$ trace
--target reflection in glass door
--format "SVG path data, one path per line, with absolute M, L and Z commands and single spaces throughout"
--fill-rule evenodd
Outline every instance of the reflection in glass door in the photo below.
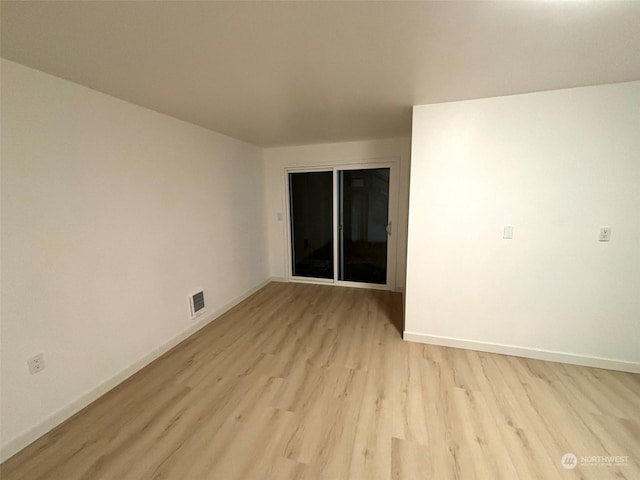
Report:
M 376 284 L 387 284 L 387 251 L 389 220 L 389 190 L 390 168 L 376 168 L 378 169 L 338 170 L 338 232 L 339 236 L 338 255 L 338 279 L 342 281 L 360 282 Z
M 297 277 L 305 277 L 334 280 L 333 189 L 333 171 L 318 172 L 289 173 L 290 217 L 291 230 L 292 276 Z

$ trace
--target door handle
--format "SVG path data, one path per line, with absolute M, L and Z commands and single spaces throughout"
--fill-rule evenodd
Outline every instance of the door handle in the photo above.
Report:
M 391 237 L 392 227 L 392 222 L 389 222 L 386 227 L 386 231 L 389 237 L 390 235 Z

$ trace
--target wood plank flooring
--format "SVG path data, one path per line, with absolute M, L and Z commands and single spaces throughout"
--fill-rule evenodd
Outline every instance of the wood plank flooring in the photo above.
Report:
M 402 321 L 401 296 L 391 292 L 297 284 L 272 283 L 0 466 L 2 480 L 36 479 L 192 479 L 196 480 L 271 479 L 383 480 L 472 479 L 640 479 L 640 376 L 631 374 L 404 342 L 396 325 Z M 566 470 L 559 461 L 566 452 L 581 456 L 628 456 L 626 465 L 582 465 Z

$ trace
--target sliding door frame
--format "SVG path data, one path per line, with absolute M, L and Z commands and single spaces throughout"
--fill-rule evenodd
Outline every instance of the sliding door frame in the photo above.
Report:
M 397 229 L 399 190 L 399 159 L 380 159 L 376 161 L 334 163 L 329 165 L 287 166 L 283 169 L 284 184 L 285 238 L 285 269 L 287 282 L 344 286 L 348 287 L 391 290 L 396 291 L 397 250 Z M 338 170 L 358 170 L 375 169 L 390 168 L 389 191 L 388 220 L 390 227 L 390 233 L 387 237 L 387 273 L 386 284 L 380 284 L 346 281 L 339 280 L 339 226 L 339 211 Z M 293 274 L 291 227 L 291 213 L 289 173 L 310 173 L 313 172 L 333 172 L 333 263 L 334 275 L 333 279 L 326 279 L 306 277 L 298 277 Z
M 287 281 L 301 283 L 328 284 L 334 284 L 336 276 L 335 269 L 336 264 L 335 251 L 336 240 L 335 237 L 335 207 L 336 173 L 332 168 L 326 167 L 311 167 L 307 168 L 285 168 L 285 177 L 286 221 L 286 237 L 287 253 L 285 257 L 287 264 L 286 273 L 287 271 Z M 333 275 L 333 279 L 327 279 L 310 277 L 294 276 L 293 272 L 292 241 L 292 228 L 289 173 L 313 173 L 315 172 L 332 172 L 333 204 L 333 237 L 333 266 L 334 270 Z

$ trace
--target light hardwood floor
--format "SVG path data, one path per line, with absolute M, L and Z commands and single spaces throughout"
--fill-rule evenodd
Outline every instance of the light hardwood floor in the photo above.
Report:
M 370 480 L 381 479 L 640 479 L 640 376 L 624 373 L 404 342 L 396 325 L 401 322 L 401 296 L 390 292 L 308 285 L 272 283 L 6 462 L 1 467 L 2 480 L 33 479 L 185 479 L 189 480 L 276 479 Z M 628 456 L 628 464 L 619 466 L 579 466 L 571 471 L 563 468 L 559 459 L 569 451 L 579 456 L 610 455 Z

